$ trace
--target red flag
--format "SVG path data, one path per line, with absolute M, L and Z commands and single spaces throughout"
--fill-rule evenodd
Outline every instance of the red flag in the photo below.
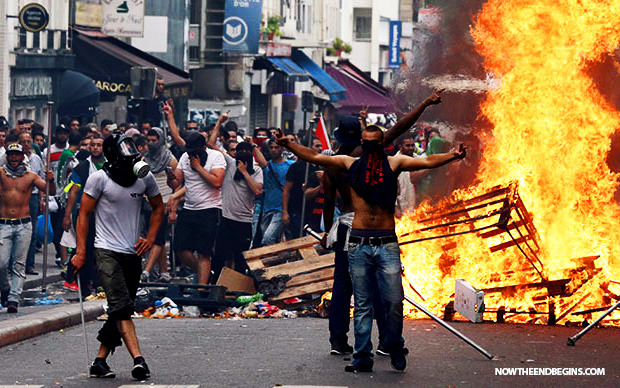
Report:
M 320 114 L 318 123 L 316 129 L 316 135 L 319 139 L 321 142 L 323 150 L 328 150 L 328 148 L 331 152 L 331 145 L 330 138 L 323 120 L 322 115 L 321 116 Z

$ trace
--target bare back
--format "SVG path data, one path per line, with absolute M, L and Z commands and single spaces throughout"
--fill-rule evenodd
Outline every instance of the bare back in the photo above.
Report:
M 4 169 L 0 168 L 0 218 L 15 219 L 29 217 L 29 202 L 35 181 L 38 176 L 32 172 L 28 172 L 21 177 L 16 178 L 12 178 L 7 175 Z

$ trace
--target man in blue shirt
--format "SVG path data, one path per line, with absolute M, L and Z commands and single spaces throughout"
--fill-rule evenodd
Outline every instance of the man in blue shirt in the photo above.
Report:
M 284 149 L 274 141 L 269 141 L 269 148 L 271 159 L 264 171 L 263 176 L 265 193 L 263 207 L 263 215 L 260 226 L 263 233 L 262 245 L 269 245 L 277 243 L 280 241 L 283 229 L 282 216 L 282 194 L 285 183 L 286 174 L 289 168 L 294 162 L 284 159 L 282 155 Z

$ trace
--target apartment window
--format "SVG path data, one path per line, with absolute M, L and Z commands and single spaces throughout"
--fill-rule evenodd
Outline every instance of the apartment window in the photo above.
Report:
M 25 107 L 21 108 L 16 108 L 14 109 L 14 113 L 15 121 L 22 119 L 28 119 L 35 120 L 35 108 L 33 107 Z
M 355 8 L 354 11 L 354 19 L 355 23 L 354 27 L 355 37 L 356 40 L 370 40 L 372 31 L 372 22 L 371 9 L 367 8 Z
M 190 0 L 190 24 L 200 24 L 201 22 L 201 1 L 199 0 Z

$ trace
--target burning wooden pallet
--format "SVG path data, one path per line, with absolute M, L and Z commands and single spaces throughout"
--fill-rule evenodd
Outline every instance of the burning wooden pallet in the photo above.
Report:
M 488 247 L 491 253 L 503 251 L 516 246 L 524 260 L 524 264 L 535 270 L 542 281 L 547 281 L 544 266 L 539 257 L 540 252 L 539 237 L 530 215 L 519 197 L 516 182 L 504 187 L 499 186 L 482 195 L 469 199 L 456 202 L 448 207 L 452 210 L 444 213 L 442 209 L 431 214 L 429 218 L 418 221 L 426 227 L 399 236 L 400 245 L 415 243 L 436 239 L 451 238 L 466 234 L 474 233 L 484 240 L 491 239 L 501 235 L 507 236 L 508 240 Z M 453 239 L 442 247 L 446 252 L 457 247 L 458 242 Z
M 502 322 L 507 314 L 548 315 L 548 324 L 554 324 L 573 310 L 579 303 L 573 305 L 556 315 L 556 307 L 549 297 L 562 297 L 572 295 L 582 284 L 571 289 L 568 285 L 574 277 L 567 274 L 568 278 L 550 280 L 540 256 L 540 239 L 531 217 L 519 195 L 517 185 L 513 183 L 507 186 L 494 187 L 486 193 L 473 198 L 456 202 L 447 207 L 451 211 L 445 212 L 446 207 L 432 213 L 428 218 L 418 222 L 422 224 L 422 228 L 399 236 L 400 245 L 412 244 L 437 239 L 448 240 L 441 245 L 444 252 L 449 252 L 458 246 L 458 237 L 467 234 L 475 234 L 486 242 L 490 253 L 504 252 L 511 248 L 516 248 L 522 261 L 521 267 L 497 275 L 497 280 L 503 277 L 504 283 L 498 286 L 481 289 L 487 294 L 500 293 L 504 296 L 514 295 L 520 291 L 541 289 L 546 291 L 538 304 L 547 304 L 545 311 L 508 309 L 502 306 L 495 308 L 487 308 L 484 312 L 496 314 L 498 322 Z M 597 257 L 576 258 L 580 266 L 573 271 L 583 271 L 587 274 L 585 283 L 596 275 L 593 263 Z M 449 320 L 454 315 L 453 302 L 445 306 L 444 317 Z M 505 279 L 518 278 L 536 279 L 525 283 L 505 284 Z M 492 278 L 486 283 L 494 283 Z
M 249 267 L 253 274 L 258 280 L 258 291 L 264 294 L 271 302 L 278 302 L 286 299 L 314 294 L 319 294 L 332 289 L 333 280 L 334 253 L 320 254 L 317 250 L 317 240 L 313 237 L 308 236 L 276 244 L 250 250 L 243 253 Z

